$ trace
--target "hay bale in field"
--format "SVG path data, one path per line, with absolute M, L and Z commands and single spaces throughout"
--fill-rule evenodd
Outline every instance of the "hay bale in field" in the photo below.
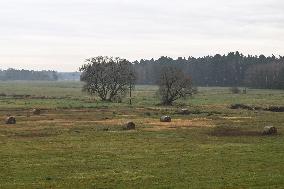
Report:
M 5 119 L 5 123 L 8 124 L 16 124 L 16 120 L 15 117 L 11 116 L 9 116 Z
M 35 115 L 40 115 L 41 114 L 41 110 L 36 108 L 32 110 L 32 114 Z
M 160 122 L 171 122 L 171 117 L 169 116 L 161 116 L 160 118 Z
M 277 134 L 277 130 L 276 127 L 272 126 L 265 126 L 263 130 L 263 134 L 266 135 L 272 135 Z
M 134 130 L 135 128 L 135 123 L 130 121 L 126 123 L 123 128 L 125 130 Z

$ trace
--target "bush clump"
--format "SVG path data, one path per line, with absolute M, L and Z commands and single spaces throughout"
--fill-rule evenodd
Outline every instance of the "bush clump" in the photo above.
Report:
M 237 87 L 231 87 L 230 90 L 233 94 L 240 94 L 241 92 L 241 90 Z

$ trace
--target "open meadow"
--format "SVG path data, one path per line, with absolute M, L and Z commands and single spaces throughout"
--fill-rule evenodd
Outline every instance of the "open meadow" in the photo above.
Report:
M 284 106 L 284 90 L 266 90 L 248 89 L 247 94 L 232 94 L 228 88 L 213 87 L 209 88 L 202 87 L 198 88 L 198 93 L 187 99 L 180 100 L 172 107 L 160 106 L 156 94 L 157 86 L 136 86 L 133 96 L 133 105 L 129 105 L 127 97 L 122 103 L 106 103 L 81 92 L 82 84 L 78 82 L 0 82 L 0 188 L 95 188 L 271 188 L 284 188 L 284 112 L 276 112 L 265 110 L 271 106 Z M 275 126 L 278 130 L 278 134 L 271 136 L 262 135 L 263 126 Z M 261 109 L 230 109 L 231 104 L 244 104 L 253 107 L 261 107 Z M 16 117 L 17 124 L 13 125 L 5 125 L 5 117 L 9 114 Z M 123 130 L 123 124 L 132 120 L 136 125 L 136 129 L 129 131 Z M 163 115 L 168 115 L 172 117 L 172 123 L 161 123 L 159 118 Z M 41 115 L 33 115 L 29 112 L 34 108 L 41 109 Z M 190 111 L 189 115 L 178 114 L 181 108 L 186 108 Z

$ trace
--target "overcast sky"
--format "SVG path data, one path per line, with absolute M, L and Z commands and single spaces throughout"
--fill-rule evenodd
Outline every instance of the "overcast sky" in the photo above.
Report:
M 222 54 L 232 51 L 240 51 L 245 54 L 284 55 L 284 0 L 278 0 L 180 0 L 0 0 L 0 69 L 5 69 L 9 67 L 40 70 L 47 69 L 62 71 L 76 71 L 84 62 L 86 58 L 100 55 L 119 56 L 130 60 L 156 58 L 165 54 L 174 58 L 180 57 L 212 55 L 218 53 Z

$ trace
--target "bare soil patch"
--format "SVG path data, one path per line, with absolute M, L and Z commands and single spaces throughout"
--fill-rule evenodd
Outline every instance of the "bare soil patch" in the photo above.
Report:
M 144 123 L 153 127 L 151 128 L 146 128 L 146 130 L 156 131 L 161 130 L 167 130 L 180 128 L 184 128 L 201 127 L 214 127 L 212 120 L 204 118 L 203 119 L 197 118 L 189 120 L 177 119 L 172 119 L 172 121 L 170 122 L 161 122 L 158 120 L 153 119 L 149 119 Z

